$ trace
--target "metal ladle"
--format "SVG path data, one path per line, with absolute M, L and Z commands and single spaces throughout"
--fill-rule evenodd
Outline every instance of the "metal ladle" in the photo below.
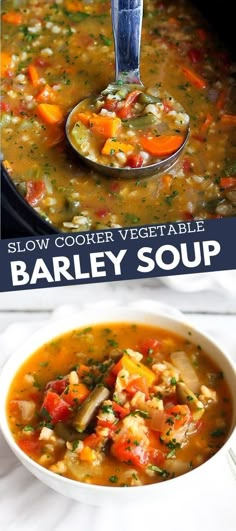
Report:
M 140 77 L 140 51 L 143 9 L 143 0 L 111 0 L 112 12 L 112 23 L 114 40 L 116 73 L 115 78 L 115 82 L 109 85 L 101 94 L 114 87 L 118 88 L 121 83 L 138 85 L 143 87 Z M 136 168 L 121 168 L 104 165 L 96 162 L 81 154 L 78 150 L 76 143 L 70 134 L 71 124 L 71 120 L 74 114 L 77 113 L 85 100 L 81 100 L 72 110 L 69 114 L 66 123 L 66 135 L 69 143 L 80 159 L 94 170 L 106 176 L 114 178 L 131 178 L 138 179 L 156 174 L 164 171 L 170 168 L 177 160 L 185 147 L 189 137 L 189 128 L 187 128 L 186 135 L 182 144 L 177 150 L 169 156 L 150 165 Z

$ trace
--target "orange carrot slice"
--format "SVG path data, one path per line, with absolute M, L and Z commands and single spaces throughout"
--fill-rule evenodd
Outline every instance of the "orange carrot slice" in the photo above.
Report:
M 207 84 L 206 80 L 203 78 L 198 74 L 189 68 L 183 66 L 182 69 L 183 72 L 188 81 L 194 86 L 199 89 L 201 89 L 206 88 Z
M 154 156 L 166 156 L 170 155 L 176 151 L 180 148 L 184 141 L 184 136 L 180 135 L 172 135 L 166 136 L 162 135 L 164 136 L 154 137 L 155 136 L 149 137 L 144 136 L 140 139 L 143 149 L 149 153 Z
M 61 109 L 58 105 L 56 105 L 45 103 L 40 103 L 37 107 L 37 111 L 39 116 L 42 120 L 44 122 L 47 124 L 55 124 L 59 123 L 63 121 L 63 113 Z
M 228 125 L 235 126 L 236 124 L 236 115 L 230 114 L 223 114 L 221 117 L 221 122 L 226 125 Z
M 6 74 L 6 73 L 10 66 L 11 62 L 11 57 L 8 53 L 4 52 L 1 52 L 0 62 L 1 66 L 1 75 L 3 78 Z
M 23 20 L 22 16 L 19 12 L 13 11 L 9 11 L 11 12 L 4 13 L 2 16 L 2 20 L 7 23 L 15 25 L 19 25 L 22 24 L 22 20 Z
M 213 121 L 213 116 L 209 113 L 208 113 L 205 119 L 200 128 L 200 132 L 202 133 L 206 133 L 208 130 Z
M 28 75 L 31 82 L 34 87 L 38 85 L 40 81 L 40 78 L 37 70 L 35 66 L 33 65 L 29 65 L 27 71 Z

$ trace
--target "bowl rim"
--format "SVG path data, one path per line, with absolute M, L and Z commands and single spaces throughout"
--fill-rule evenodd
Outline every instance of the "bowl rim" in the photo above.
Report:
M 42 466 L 32 459 L 17 445 L 9 426 L 6 411 L 6 405 L 11 384 L 20 367 L 41 347 L 52 339 L 62 336 L 68 332 L 87 326 L 101 324 L 123 323 L 134 322 L 132 315 L 136 315 L 135 322 L 142 324 L 147 324 L 144 316 L 156 319 L 163 318 L 170 326 L 164 326 L 152 323 L 149 324 L 162 328 L 171 329 L 171 325 L 179 325 L 197 336 L 211 346 L 224 360 L 236 383 L 236 364 L 219 342 L 214 340 L 211 334 L 206 333 L 187 320 L 181 314 L 168 316 L 163 309 L 142 310 L 138 308 L 119 306 L 108 308 L 102 308 L 101 313 L 105 312 L 107 316 L 100 319 L 101 315 L 98 315 L 97 310 L 90 309 L 75 313 L 73 317 L 70 315 L 65 318 L 57 318 L 41 326 L 24 341 L 21 346 L 12 352 L 4 364 L 0 376 L 0 389 L 3 385 L 3 392 L 0 396 L 0 431 L 18 460 L 36 477 L 43 476 L 49 480 L 44 482 L 40 477 L 41 481 L 48 485 L 50 479 L 57 482 L 65 487 L 71 485 L 75 488 L 88 490 L 92 493 L 114 494 L 125 490 L 126 495 L 131 496 L 133 489 L 116 486 L 89 484 L 59 475 Z M 135 486 L 135 492 L 145 489 L 145 493 L 158 489 L 165 489 L 182 481 L 186 481 L 186 477 L 196 475 L 207 467 L 221 455 L 229 445 L 236 431 L 236 424 L 233 419 L 236 415 L 236 397 L 235 400 L 235 410 L 232 417 L 232 424 L 225 442 L 217 452 L 201 465 L 179 476 L 156 483 Z M 59 333 L 55 334 L 54 329 L 60 327 L 64 330 Z M 37 347 L 31 350 L 31 342 L 39 343 Z M 234 398 L 232 386 L 229 384 L 233 402 Z M 43 342 L 41 338 L 45 334 L 49 336 Z M 7 377 L 9 370 L 11 375 L 9 381 Z M 21 360 L 22 353 L 28 352 Z M 113 318 L 113 313 L 121 316 Z M 183 337 L 181 332 L 173 332 Z M 71 325 L 78 320 L 77 326 Z M 20 363 L 16 363 L 20 354 Z M 207 353 L 208 357 L 214 358 Z M 79 322 L 82 318 L 83 323 Z

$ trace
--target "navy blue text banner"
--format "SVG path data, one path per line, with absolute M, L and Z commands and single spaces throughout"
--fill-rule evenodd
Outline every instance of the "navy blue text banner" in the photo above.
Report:
M 78 233 L 61 233 L 56 235 L 31 237 L 0 241 L 1 263 L 0 292 L 70 285 L 144 278 L 236 269 L 236 217 L 214 220 L 194 220 L 186 222 L 181 222 L 125 228 L 108 229 L 99 231 Z

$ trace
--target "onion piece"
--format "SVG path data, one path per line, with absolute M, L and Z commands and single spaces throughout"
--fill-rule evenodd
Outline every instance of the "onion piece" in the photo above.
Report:
M 173 363 L 180 372 L 181 376 L 183 380 L 191 390 L 192 392 L 196 393 L 199 391 L 200 387 L 200 383 L 197 375 L 187 355 L 184 351 L 179 351 L 172 353 L 170 357 Z
M 30 421 L 34 415 L 35 413 L 36 405 L 33 401 L 21 400 L 17 400 L 15 401 L 11 401 L 17 404 L 20 410 L 21 416 L 23 421 Z
M 146 420 L 146 423 L 149 428 L 155 431 L 162 432 L 163 432 L 166 427 L 166 419 L 167 417 L 165 412 L 145 405 L 145 407 L 141 408 L 146 410 L 151 418 Z

